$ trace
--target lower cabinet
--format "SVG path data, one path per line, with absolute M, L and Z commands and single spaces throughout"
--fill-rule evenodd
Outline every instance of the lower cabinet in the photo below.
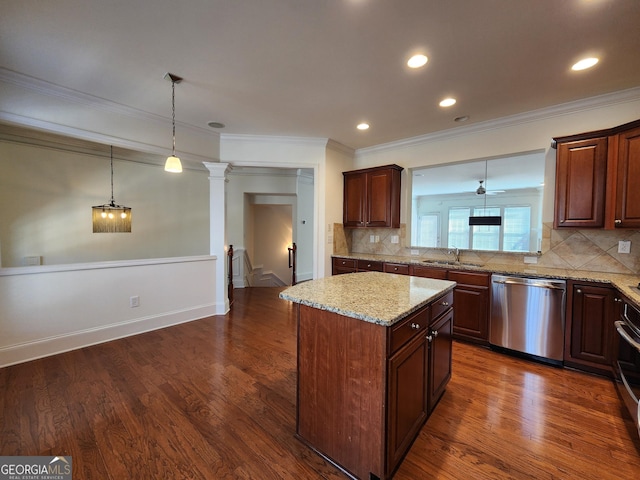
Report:
M 332 260 L 332 275 L 336 275 L 348 273 L 353 273 L 357 271 L 357 262 L 355 259 L 334 257 Z
M 489 338 L 490 288 L 491 274 L 484 272 L 475 272 L 456 270 L 449 270 L 418 265 L 412 267 L 411 275 L 429 278 L 446 279 L 457 283 L 454 290 L 455 320 L 453 324 L 453 337 L 459 339 L 488 346 Z
M 622 302 L 616 289 L 599 285 L 570 282 L 567 313 L 566 319 L 567 323 L 565 338 L 565 350 L 564 365 L 590 372 L 609 376 L 613 375 L 612 365 L 614 360 L 614 343 L 615 329 L 614 322 L 619 319 Z
M 427 341 L 424 335 L 420 335 L 405 346 L 389 360 L 388 433 L 388 446 L 387 458 L 392 472 L 403 458 L 426 419 L 428 414 L 428 405 L 427 401 L 429 357 Z
M 457 285 L 454 290 L 455 318 L 453 329 L 454 337 L 479 344 L 488 345 L 489 337 L 490 287 L 491 277 L 489 273 L 457 271 L 450 270 L 448 274 L 448 280 L 455 281 Z
M 453 314 L 453 292 L 449 292 L 432 303 L 427 328 L 422 317 L 420 321 L 409 319 L 409 326 L 419 332 L 415 336 L 389 358 L 388 365 L 389 378 L 388 389 L 388 431 L 387 456 L 389 464 L 388 473 L 394 472 L 416 437 L 420 429 L 442 396 L 451 377 L 452 341 L 451 337 Z
M 444 393 L 447 385 L 451 379 L 452 369 L 452 335 L 454 311 L 451 307 L 445 313 L 431 322 L 430 331 L 427 339 L 429 347 L 428 362 L 428 381 L 427 410 L 429 414 L 433 411 L 437 403 Z

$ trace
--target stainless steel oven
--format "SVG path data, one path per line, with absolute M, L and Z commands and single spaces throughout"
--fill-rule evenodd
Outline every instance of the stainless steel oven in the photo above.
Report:
M 618 390 L 628 409 L 640 434 L 640 310 L 626 302 L 620 320 L 614 323 L 617 331 L 616 346 L 616 357 L 615 366 Z

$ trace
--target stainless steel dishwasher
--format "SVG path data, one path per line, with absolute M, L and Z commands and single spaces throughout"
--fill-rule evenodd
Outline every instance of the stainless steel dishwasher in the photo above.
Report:
M 562 365 L 564 349 L 566 282 L 562 280 L 555 280 L 498 275 L 494 274 L 492 278 L 492 292 L 490 326 L 490 345 L 498 350 L 502 349 L 523 354 L 544 362 L 558 365 Z

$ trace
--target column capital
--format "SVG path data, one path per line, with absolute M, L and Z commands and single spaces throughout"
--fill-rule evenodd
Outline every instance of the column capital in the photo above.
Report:
M 230 168 L 230 164 L 221 162 L 203 162 L 203 165 L 208 169 L 210 173 L 210 177 L 215 178 L 226 178 L 226 175 Z

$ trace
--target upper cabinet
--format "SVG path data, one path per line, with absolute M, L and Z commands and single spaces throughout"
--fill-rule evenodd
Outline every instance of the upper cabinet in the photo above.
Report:
M 614 128 L 565 137 L 554 138 L 557 148 L 555 207 L 554 228 L 640 228 L 640 189 L 632 187 L 640 181 L 640 120 Z
M 402 168 L 397 165 L 388 165 L 386 166 L 343 172 L 344 184 L 343 221 L 345 227 L 379 227 L 400 228 L 400 189 Z

